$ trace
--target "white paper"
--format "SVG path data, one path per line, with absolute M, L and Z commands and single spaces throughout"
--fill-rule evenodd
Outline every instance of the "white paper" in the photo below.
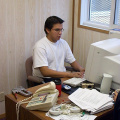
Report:
M 109 104 L 106 103 L 112 103 L 113 99 L 109 97 L 109 95 L 101 93 L 94 89 L 91 89 L 93 90 L 79 88 L 79 89 L 75 91 L 75 92 L 68 96 L 69 99 L 81 108 L 85 110 L 94 112 L 103 107 L 104 107 L 104 108 L 108 106 Z

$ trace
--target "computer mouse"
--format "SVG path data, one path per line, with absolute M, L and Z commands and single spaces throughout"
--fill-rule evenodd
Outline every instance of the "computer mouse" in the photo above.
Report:
M 62 89 L 69 90 L 72 88 L 68 85 L 62 84 Z

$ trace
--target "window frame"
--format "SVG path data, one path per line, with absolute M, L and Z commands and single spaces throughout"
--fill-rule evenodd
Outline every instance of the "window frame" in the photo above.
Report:
M 89 0 L 79 0 L 78 3 L 78 27 L 81 28 L 87 29 L 103 33 L 108 34 L 109 34 L 109 30 L 115 28 L 120 28 L 120 26 L 113 24 L 114 20 L 115 10 L 115 4 L 116 0 L 112 0 L 111 12 L 110 21 L 110 25 L 108 26 L 103 26 L 105 25 L 101 26 L 103 25 L 93 23 L 89 21 L 86 20 L 88 20 L 89 6 L 88 7 L 89 4 L 87 3 L 91 1 Z M 83 10 L 81 13 L 81 8 Z M 81 14 L 83 16 L 81 19 Z M 86 8 L 88 9 L 83 9 Z

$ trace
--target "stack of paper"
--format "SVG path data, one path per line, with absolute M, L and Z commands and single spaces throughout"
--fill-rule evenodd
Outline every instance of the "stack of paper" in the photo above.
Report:
M 88 111 L 90 111 L 90 114 L 94 114 L 107 109 L 112 108 L 113 104 L 113 100 L 110 96 L 109 98 L 109 95 L 101 93 L 94 89 L 91 89 L 93 90 L 79 88 L 79 90 L 78 88 L 75 92 L 68 96 L 69 99 L 78 106 L 82 109 Z

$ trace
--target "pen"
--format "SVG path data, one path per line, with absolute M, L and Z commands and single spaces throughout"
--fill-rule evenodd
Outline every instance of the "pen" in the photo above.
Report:
M 47 95 L 46 95 L 42 102 L 42 103 L 46 101 L 47 97 Z
M 13 92 L 12 92 L 16 99 L 17 99 L 17 94 Z
M 85 112 L 83 111 L 81 116 L 82 118 L 85 114 Z
M 14 95 L 17 100 L 17 94 L 15 93 Z

